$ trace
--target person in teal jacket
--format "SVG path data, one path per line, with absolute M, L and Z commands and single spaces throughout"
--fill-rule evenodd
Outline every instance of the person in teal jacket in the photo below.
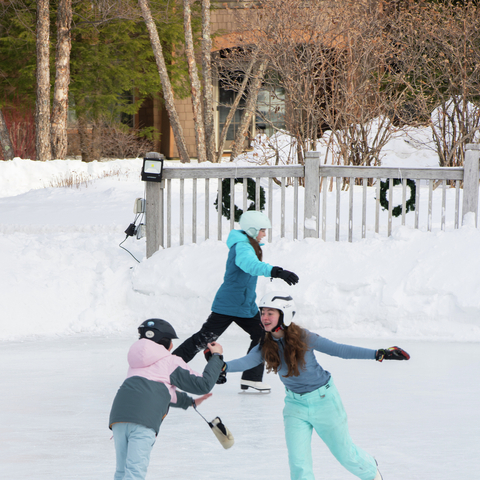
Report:
M 264 333 L 260 320 L 259 310 L 256 304 L 256 285 L 258 276 L 281 278 L 289 285 L 295 285 L 298 281 L 298 276 L 294 273 L 264 262 L 261 246 L 261 241 L 265 237 L 267 228 L 271 228 L 271 222 L 265 214 L 259 211 L 247 211 L 240 217 L 240 224 L 241 230 L 231 230 L 227 240 L 227 245 L 229 249 L 224 280 L 217 292 L 212 305 L 212 312 L 199 331 L 190 337 L 174 350 L 173 354 L 179 356 L 186 362 L 192 360 L 197 353 L 205 349 L 208 343 L 213 342 L 234 322 L 241 328 L 250 335 L 251 341 L 248 351 L 258 344 Z M 246 390 L 250 388 L 262 391 L 270 391 L 270 386 L 262 382 L 264 367 L 262 363 L 244 372 L 241 381 L 241 389 Z M 217 383 L 223 383 L 227 380 L 224 375 L 220 375 Z
M 295 305 L 291 296 L 283 292 L 269 292 L 260 300 L 261 320 L 266 334 L 260 343 L 242 358 L 226 362 L 226 372 L 240 372 L 266 362 L 267 371 L 275 371 L 286 388 L 285 406 L 283 412 L 285 433 L 291 477 L 292 480 L 314 480 L 311 445 L 311 440 L 313 429 L 321 437 L 337 460 L 350 472 L 362 480 L 382 480 L 376 461 L 372 456 L 354 444 L 348 430 L 347 417 L 340 397 L 330 373 L 322 368 L 316 359 L 314 351 L 346 359 L 383 360 L 407 360 L 411 357 L 399 347 L 376 350 L 336 343 L 298 326 L 291 321 L 295 313 Z

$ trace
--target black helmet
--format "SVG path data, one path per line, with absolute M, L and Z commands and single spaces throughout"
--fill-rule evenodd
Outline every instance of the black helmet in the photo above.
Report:
M 149 339 L 155 342 L 155 343 L 159 343 L 162 338 L 177 339 L 178 337 L 175 331 L 169 322 L 162 319 L 154 318 L 145 321 L 139 326 L 138 330 L 140 339 L 145 338 Z

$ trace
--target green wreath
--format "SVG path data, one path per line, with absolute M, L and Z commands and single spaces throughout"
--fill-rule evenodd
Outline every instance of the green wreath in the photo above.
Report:
M 226 217 L 229 221 L 231 216 L 230 207 L 230 178 L 222 179 L 222 215 Z M 247 178 L 247 198 L 252 201 L 246 210 L 255 210 L 256 206 L 255 202 L 256 182 L 251 178 Z M 264 211 L 265 201 L 265 192 L 262 186 L 260 188 L 260 210 Z M 240 220 L 243 210 L 234 205 L 234 216 L 236 223 Z M 243 178 L 235 178 L 233 183 L 243 183 Z M 218 212 L 218 196 L 214 203 L 214 204 Z
M 410 211 L 414 211 L 415 209 L 416 185 L 414 181 L 410 179 L 407 179 L 406 183 L 409 188 L 410 186 L 410 198 L 406 202 L 406 214 Z M 389 188 L 389 180 L 380 182 L 380 203 L 384 210 L 388 210 L 389 206 L 389 203 L 387 199 L 387 191 Z M 398 217 L 402 212 L 402 205 L 398 205 L 392 209 L 392 216 Z M 402 180 L 398 179 L 393 179 L 393 186 L 401 184 Z

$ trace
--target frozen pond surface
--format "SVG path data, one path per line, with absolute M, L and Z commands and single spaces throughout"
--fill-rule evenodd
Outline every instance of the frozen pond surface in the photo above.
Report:
M 448 480 L 477 478 L 480 470 L 480 383 L 478 343 L 463 343 L 338 339 L 329 337 L 336 341 L 374 348 L 387 347 L 397 343 L 411 354 L 410 362 L 384 362 L 345 360 L 319 355 L 320 363 L 331 372 L 341 394 L 349 419 L 350 432 L 355 442 L 377 458 L 385 480 Z M 126 353 L 136 336 L 77 336 L 1 344 L 0 449 L 1 478 L 23 480 L 81 479 L 102 480 L 114 478 L 114 447 L 107 424 L 111 402 L 126 373 Z M 209 420 L 219 415 L 235 437 L 235 445 L 229 450 L 224 450 L 199 415 L 192 408 L 186 411 L 172 409 L 164 422 L 153 450 L 147 479 L 243 480 L 248 479 L 289 480 L 288 466 L 282 419 L 283 387 L 276 375 L 270 374 L 265 378 L 273 386 L 271 394 L 238 394 L 240 374 L 230 374 L 227 384 L 214 387 L 213 397 L 201 405 L 200 412 Z M 339 466 L 321 441 L 315 435 L 313 440 L 315 476 L 319 480 L 346 480 L 354 477 Z M 220 338 L 227 360 L 243 355 L 247 346 L 247 336 L 234 327 Z M 203 370 L 203 355 L 198 355 L 191 364 L 194 369 Z

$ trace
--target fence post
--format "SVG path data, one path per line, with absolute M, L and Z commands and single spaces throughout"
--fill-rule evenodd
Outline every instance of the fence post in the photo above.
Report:
M 146 181 L 145 194 L 145 217 L 146 239 L 146 253 L 147 259 L 160 249 L 159 248 L 164 246 L 164 197 L 165 179 L 160 182 Z M 146 154 L 150 158 L 162 158 L 164 156 L 155 152 L 151 152 Z
M 304 238 L 311 237 L 318 238 L 318 230 L 319 220 L 318 216 L 319 208 L 320 180 L 320 152 L 305 152 L 305 188 L 304 211 Z
M 480 148 L 480 144 L 467 144 L 466 149 L 464 165 L 463 203 L 462 220 L 462 224 L 464 224 L 466 215 L 471 212 L 475 213 L 475 226 L 477 226 L 478 206 L 479 184 L 479 170 Z
M 164 246 L 163 237 L 164 224 L 163 211 L 163 197 L 165 182 L 163 179 L 161 183 L 150 182 L 146 182 L 146 210 L 145 214 L 146 232 L 146 253 L 147 259 L 160 249 L 159 248 Z

